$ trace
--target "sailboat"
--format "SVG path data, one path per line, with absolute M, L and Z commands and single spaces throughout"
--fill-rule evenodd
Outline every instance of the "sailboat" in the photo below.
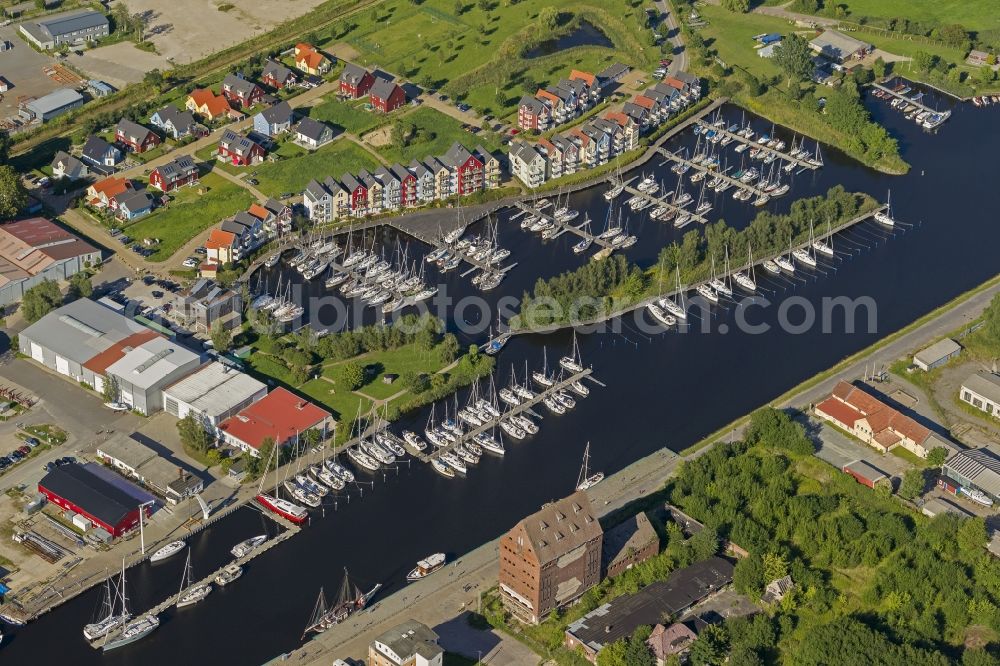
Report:
M 610 202 L 621 194 L 624 190 L 624 183 L 621 178 L 620 167 L 619 167 L 614 176 L 609 180 L 610 186 L 608 190 L 603 195 L 606 200 Z
M 715 269 L 714 255 L 712 259 L 712 278 L 708 284 L 719 294 L 732 297 L 733 291 L 729 283 L 729 267 L 728 246 L 726 246 L 725 253 L 724 278 L 720 278 Z
M 575 254 L 581 254 L 591 247 L 593 241 L 593 237 L 590 230 L 590 220 L 588 215 L 582 224 L 577 228 L 582 231 L 585 235 L 582 239 L 573 245 L 572 250 Z
M 332 607 L 328 607 L 322 588 L 309 621 L 303 632 L 303 636 L 311 632 L 319 633 L 333 625 L 341 622 L 357 611 L 363 610 L 381 587 L 381 583 L 376 584 L 369 592 L 362 593 L 361 589 L 351 583 L 347 569 L 345 567 L 343 581 L 337 601 Z
M 676 318 L 669 314 L 656 302 L 650 302 L 646 307 L 650 314 L 658 321 L 665 326 L 670 327 L 674 326 L 677 322 Z M 661 262 L 659 273 L 659 293 L 663 294 L 663 263 Z
M 817 261 L 812 253 L 812 244 L 808 245 L 808 246 L 794 250 L 792 254 L 795 260 L 809 267 L 817 267 Z
M 811 244 L 814 250 L 819 253 L 830 257 L 834 257 L 834 250 L 832 246 L 832 234 L 830 222 L 828 220 L 828 234 L 829 242 L 820 239 L 818 240 L 814 238 L 812 227 L 812 223 L 810 223 L 811 230 L 810 233 L 812 240 Z
M 774 263 L 781 269 L 794 274 L 795 268 L 793 257 L 792 240 L 790 236 L 789 245 L 789 254 L 787 257 L 781 253 L 774 258 Z
M 263 493 L 263 484 L 267 474 L 267 468 L 271 465 L 269 460 L 261 479 L 255 499 L 260 505 L 274 513 L 296 524 L 302 524 L 308 517 L 308 511 L 302 506 L 278 496 L 277 490 L 272 494 Z M 278 464 L 277 456 L 278 448 L 276 446 L 273 452 L 276 476 Z M 266 536 L 261 539 L 261 543 L 266 540 Z M 242 555 L 236 555 L 234 548 L 234 554 L 237 558 Z
M 589 451 L 590 443 L 588 442 L 585 448 L 584 456 L 577 483 L 576 490 L 581 491 L 587 490 L 604 480 L 605 476 L 603 473 L 599 472 L 589 476 L 589 460 L 590 456 Z
M 746 272 L 739 271 L 733 274 L 733 278 L 740 287 L 752 293 L 755 292 L 757 287 L 754 274 L 754 266 L 752 256 L 752 250 L 748 242 L 748 268 Z
M 582 372 L 584 369 L 582 365 L 575 329 L 574 331 L 573 336 L 573 345 L 571 355 L 564 356 L 560 358 L 559 363 L 562 367 L 571 372 L 576 373 Z
M 676 269 L 676 292 L 679 298 L 679 302 L 675 301 L 672 297 L 665 297 L 658 300 L 658 305 L 671 314 L 681 320 L 686 320 L 687 316 L 686 309 L 684 302 L 684 297 L 679 278 L 679 266 Z
M 105 636 L 129 620 L 131 616 L 127 608 L 127 600 L 125 588 L 124 569 L 124 562 L 118 585 L 113 588 L 112 577 L 107 577 L 105 584 L 105 592 L 99 613 L 101 617 L 95 622 L 84 626 L 83 633 L 86 639 L 94 641 Z M 120 601 L 121 610 L 116 612 L 116 607 Z
M 543 386 L 548 387 L 552 386 L 554 383 L 553 377 L 548 373 L 547 366 L 547 351 L 545 347 L 543 347 L 543 367 L 541 371 L 534 371 L 531 376 L 535 381 Z
M 137 641 L 154 631 L 159 625 L 159 619 L 156 615 L 146 614 L 137 619 L 121 624 L 121 630 L 116 633 L 112 631 L 117 625 L 105 631 L 103 635 L 107 637 L 102 647 L 103 652 L 109 651 Z M 121 610 L 120 617 L 127 619 L 131 617 L 127 607 L 127 598 L 125 592 L 125 563 L 123 558 L 122 565 L 121 581 L 118 590 L 121 603 Z
M 886 209 L 878 211 L 874 215 L 874 219 L 878 222 L 886 226 L 891 227 L 895 226 L 895 221 L 891 213 L 891 190 L 887 196 Z
M 207 597 L 212 591 L 212 585 L 209 583 L 201 583 L 193 584 L 190 549 L 188 549 L 188 553 L 176 603 L 176 607 L 180 608 L 192 605 L 201 601 Z

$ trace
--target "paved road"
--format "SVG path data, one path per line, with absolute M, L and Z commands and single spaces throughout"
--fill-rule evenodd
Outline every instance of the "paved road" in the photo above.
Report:
M 673 61 L 668 69 L 668 73 L 673 74 L 683 71 L 686 71 L 688 59 L 685 46 L 681 37 L 680 28 L 677 16 L 671 7 L 667 0 L 657 0 L 656 5 L 664 18 L 664 22 L 668 29 L 669 40 L 673 45 Z

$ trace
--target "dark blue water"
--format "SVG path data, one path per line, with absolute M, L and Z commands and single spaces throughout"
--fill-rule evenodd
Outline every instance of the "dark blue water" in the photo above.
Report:
M 826 168 L 796 177 L 792 194 L 772 205 L 786 211 L 793 198 L 821 193 L 838 183 L 883 199 L 891 186 L 894 215 L 910 225 L 890 234 L 869 222 L 833 242 L 840 251 L 836 264 L 798 283 L 761 280 L 762 296 L 776 302 L 773 307 L 744 306 L 747 320 L 772 326 L 768 332 L 754 336 L 736 331 L 737 308 L 715 309 L 709 333 L 644 334 L 633 320 L 621 322 L 620 331 L 580 336 L 582 356 L 608 388 L 594 387 L 584 406 L 562 417 L 545 416 L 539 436 L 522 442 L 509 442 L 505 459 L 487 458 L 463 480 L 444 480 L 422 464 L 411 463 L 372 478 L 374 485 L 343 494 L 336 509 L 294 538 L 254 560 L 241 580 L 195 607 L 165 614 L 161 628 L 144 641 L 103 656 L 88 648 L 80 632 L 100 598 L 95 590 L 17 631 L 2 649 L 5 663 L 142 664 L 149 666 L 182 663 L 256 664 L 296 646 L 319 587 L 336 590 L 346 565 L 362 586 L 382 580 L 388 593 L 400 588 L 412 563 L 431 552 L 444 551 L 454 558 L 497 536 L 545 501 L 566 495 L 574 486 L 584 445 L 591 441 L 592 469 L 611 473 L 664 446 L 681 450 L 809 377 L 996 274 L 999 230 L 991 210 L 998 199 L 988 181 L 1000 143 L 994 128 L 1000 117 L 996 110 L 961 106 L 935 136 L 927 134 L 883 103 L 872 100 L 872 111 L 900 140 L 904 155 L 914 168 L 906 177 L 889 177 L 871 171 L 824 147 Z M 790 335 L 777 328 L 779 300 L 790 295 L 816 303 L 826 296 L 872 297 L 877 304 L 877 328 L 874 332 Z M 513 225 L 501 226 L 502 241 L 520 264 L 489 300 L 519 294 L 539 277 L 555 274 L 586 261 L 571 254 L 567 237 L 546 244 Z M 193 538 L 195 573 L 219 566 L 233 544 L 263 529 L 260 515 L 243 509 Z M 512 363 L 522 375 L 525 361 L 538 366 L 546 347 L 550 363 L 569 349 L 570 332 L 512 339 L 499 358 L 497 384 L 504 385 Z M 143 608 L 177 590 L 182 560 L 142 566 L 129 575 L 134 608 Z M 635 219 L 631 226 L 643 240 L 628 251 L 633 260 L 652 260 L 661 246 L 680 234 L 666 224 Z M 731 191 L 721 195 L 722 216 L 737 227 L 746 223 L 757 210 L 731 200 Z M 586 207 L 594 220 L 602 220 L 606 206 L 601 187 L 572 196 L 573 206 Z M 459 295 L 473 293 L 466 280 L 452 273 L 442 283 Z M 423 426 L 427 413 L 421 411 L 399 425 Z M 664 166 L 662 177 L 672 185 L 671 173 Z M 728 110 L 732 121 L 739 121 L 739 110 Z
M 545 41 L 525 52 L 524 57 L 531 59 L 563 51 L 570 48 L 582 46 L 596 46 L 608 48 L 614 48 L 614 42 L 609 38 L 603 32 L 588 21 L 581 21 L 578 27 L 571 32 L 557 38 Z

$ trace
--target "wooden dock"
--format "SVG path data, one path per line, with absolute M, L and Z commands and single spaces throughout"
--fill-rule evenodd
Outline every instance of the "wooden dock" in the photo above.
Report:
M 774 154 L 777 158 L 789 163 L 793 163 L 800 167 L 812 170 L 818 169 L 820 165 L 806 159 L 796 157 L 786 152 L 767 147 L 754 139 L 749 139 L 739 134 L 730 131 L 724 127 L 712 126 L 706 126 L 710 130 L 724 137 L 729 137 L 735 142 L 744 144 L 751 148 L 760 148 L 763 152 L 765 157 L 768 154 Z
M 537 393 L 533 399 L 523 401 L 516 406 L 511 406 L 500 418 L 504 418 L 510 415 L 525 412 L 538 416 L 540 416 L 531 409 L 542 403 L 543 399 L 559 391 L 567 389 L 574 382 L 588 377 L 594 383 L 601 384 L 591 377 L 592 371 L 591 367 L 556 382 L 551 386 Z M 429 453 L 420 453 L 414 457 L 427 463 L 438 457 L 443 453 L 452 451 L 462 444 L 473 439 L 476 435 L 498 427 L 500 419 L 494 418 L 479 426 L 464 433 L 458 440 L 445 447 L 436 447 L 428 441 L 428 445 L 434 450 Z M 577 401 L 585 399 L 583 396 L 573 395 Z
M 758 197 L 764 193 L 762 189 L 750 183 L 745 183 L 716 169 L 710 169 L 704 166 L 695 163 L 674 153 L 661 148 L 660 151 L 663 156 L 667 157 L 668 161 L 681 164 L 688 166 L 697 171 L 706 173 L 705 180 L 711 178 L 718 177 L 732 186 L 737 187 L 745 191 L 749 191 L 753 196 Z M 760 182 L 759 176 L 756 182 Z
M 951 116 L 951 111 L 939 111 L 931 108 L 900 93 L 881 84 L 873 82 L 872 87 L 890 95 L 895 98 L 903 101 L 910 105 L 915 106 L 922 111 L 935 114 L 942 116 L 942 121 Z
M 615 247 L 607 240 L 601 238 L 597 235 L 582 229 L 583 223 L 575 227 L 570 221 L 562 221 L 556 220 L 554 216 L 536 209 L 524 202 L 516 202 L 515 206 L 524 212 L 524 214 L 537 216 L 549 221 L 554 225 L 561 228 L 563 232 L 569 232 L 578 236 L 583 239 L 589 239 L 592 243 L 601 247 L 601 248 L 614 251 Z
M 677 206 L 667 201 L 667 197 L 672 195 L 672 192 L 662 193 L 658 196 L 645 193 L 626 183 L 623 190 L 631 195 L 644 198 L 652 202 L 650 208 L 661 207 L 667 209 L 671 214 L 667 217 L 661 219 L 665 222 L 683 213 L 687 213 L 690 217 L 689 222 L 692 221 L 704 224 L 709 220 L 703 216 L 692 211 L 688 211 L 683 207 Z M 695 201 L 689 202 L 693 205 Z

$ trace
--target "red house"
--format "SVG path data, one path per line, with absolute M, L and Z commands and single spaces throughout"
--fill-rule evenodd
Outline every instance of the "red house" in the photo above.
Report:
M 339 78 L 340 93 L 350 98 L 357 99 L 366 95 L 372 87 L 375 82 L 374 76 L 365 69 L 351 63 L 346 63 L 345 67 Z
M 386 113 L 393 111 L 405 105 L 406 101 L 406 95 L 403 89 L 399 85 L 387 80 L 380 78 L 374 82 L 369 91 L 369 98 L 374 110 Z
M 268 60 L 263 69 L 261 79 L 264 84 L 276 89 L 281 89 L 293 85 L 297 82 L 297 78 L 291 70 L 283 65 L 273 60 Z
M 266 153 L 265 148 L 249 138 L 227 129 L 220 140 L 218 146 L 217 156 L 237 166 L 245 166 L 262 161 Z
M 390 169 L 395 176 L 400 180 L 400 204 L 404 207 L 416 206 L 420 204 L 417 194 L 417 178 L 413 172 L 399 164 L 395 164 Z
M 142 153 L 157 147 L 161 142 L 160 137 L 153 131 L 135 122 L 125 118 L 117 124 L 115 132 L 115 141 L 129 151 L 137 153 Z
M 223 440 L 228 444 L 256 456 L 266 439 L 270 439 L 279 447 L 298 441 L 301 435 L 310 430 L 316 430 L 325 435 L 331 423 L 332 415 L 325 410 L 283 388 L 279 387 L 220 424 Z
M 95 526 L 102 528 L 114 537 L 119 537 L 138 526 L 140 505 L 148 494 L 124 479 L 113 482 L 76 463 L 68 463 L 54 468 L 39 481 L 38 490 L 53 504 L 65 510 L 82 516 Z M 151 507 L 146 506 L 145 511 L 148 517 Z
M 239 108 L 245 108 L 250 107 L 259 102 L 264 94 L 264 90 L 254 82 L 245 79 L 235 74 L 229 74 L 224 79 L 222 85 L 222 94 L 234 105 Z
M 169 192 L 179 187 L 192 184 L 198 182 L 199 176 L 198 170 L 194 161 L 190 156 L 182 155 L 167 163 L 154 169 L 150 174 L 149 183 L 163 192 Z
M 364 214 L 368 207 L 368 188 L 351 174 L 347 173 L 340 179 L 343 186 L 349 194 L 350 198 L 350 207 L 353 214 Z
M 439 159 L 446 167 L 450 168 L 453 175 L 453 184 L 452 193 L 462 196 L 482 190 L 484 185 L 484 163 L 459 143 L 455 142 L 446 154 Z

